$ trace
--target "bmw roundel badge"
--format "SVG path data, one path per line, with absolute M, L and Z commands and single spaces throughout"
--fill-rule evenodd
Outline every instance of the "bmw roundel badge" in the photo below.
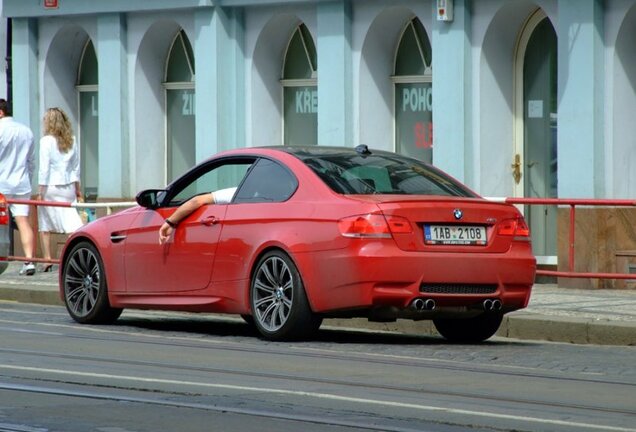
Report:
M 460 220 L 463 216 L 463 212 L 459 209 L 454 209 L 453 214 L 456 220 Z

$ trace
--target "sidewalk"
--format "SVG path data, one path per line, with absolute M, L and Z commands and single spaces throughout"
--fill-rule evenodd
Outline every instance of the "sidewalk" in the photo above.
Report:
M 514 338 L 585 344 L 616 345 L 636 345 L 636 290 L 579 290 L 559 287 L 552 284 L 537 284 L 533 289 L 529 308 L 506 315 L 497 336 Z M 22 263 L 10 263 L 8 269 L 0 275 L 0 301 L 9 301 L 55 305 L 62 305 L 58 292 L 58 271 L 47 273 L 38 272 L 32 276 L 20 276 L 18 273 Z M 430 321 L 415 322 L 406 320 L 399 320 L 395 323 L 370 323 L 365 319 L 326 319 L 323 327 L 352 328 L 402 332 L 416 334 L 436 334 Z

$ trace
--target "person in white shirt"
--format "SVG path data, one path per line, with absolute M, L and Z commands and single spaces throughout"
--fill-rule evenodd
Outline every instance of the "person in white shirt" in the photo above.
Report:
M 72 202 L 81 199 L 80 176 L 80 153 L 73 136 L 71 124 L 65 112 L 59 108 L 50 108 L 45 113 L 43 120 L 44 135 L 40 140 L 39 167 L 39 199 L 47 201 L 64 202 Z M 70 233 L 82 226 L 82 221 L 76 209 L 68 207 L 62 207 L 40 206 L 38 213 L 38 222 L 44 258 L 51 260 L 50 233 Z M 44 267 L 45 272 L 52 270 L 53 265 L 49 264 Z
M 231 202 L 237 188 L 231 187 L 213 192 L 195 196 L 190 199 L 179 206 L 175 212 L 168 218 L 166 218 L 159 231 L 159 243 L 162 244 L 168 240 L 173 231 L 182 220 L 199 208 L 204 205 L 217 204 L 226 204 Z
M 10 104 L 4 99 L 0 99 L 0 193 L 11 199 L 31 199 L 31 181 L 35 165 L 35 151 L 33 133 L 28 127 L 17 122 L 12 118 Z M 21 242 L 26 259 L 33 258 L 34 242 L 33 230 L 29 220 L 29 206 L 21 204 L 10 204 L 10 211 L 18 228 Z M 31 262 L 25 262 L 20 271 L 20 275 L 34 275 L 36 266 Z

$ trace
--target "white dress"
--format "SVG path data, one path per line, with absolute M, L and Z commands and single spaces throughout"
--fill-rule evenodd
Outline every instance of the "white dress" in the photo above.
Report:
M 74 141 L 72 148 L 67 153 L 61 153 L 58 148 L 57 139 L 52 136 L 48 135 L 41 138 L 40 145 L 39 185 L 46 185 L 47 189 L 42 199 L 46 201 L 67 202 L 75 202 L 76 198 L 75 182 L 79 182 L 79 163 L 80 159 L 78 147 Z M 38 216 L 39 232 L 71 233 L 83 225 L 76 208 L 62 207 L 38 206 Z

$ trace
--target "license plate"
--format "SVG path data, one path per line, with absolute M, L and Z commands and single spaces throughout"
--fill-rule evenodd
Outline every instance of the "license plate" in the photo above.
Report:
M 486 230 L 484 226 L 461 225 L 429 225 L 427 224 L 424 231 L 426 244 L 453 245 L 486 245 Z

